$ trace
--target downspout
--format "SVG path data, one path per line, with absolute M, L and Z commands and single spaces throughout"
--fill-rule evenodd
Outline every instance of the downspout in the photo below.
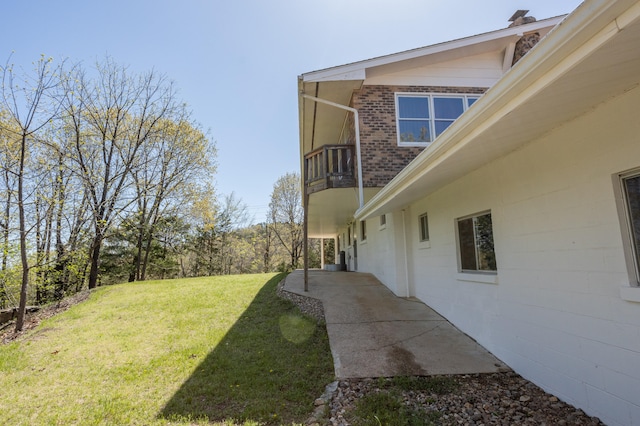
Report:
M 359 208 L 362 208 L 364 204 L 362 169 L 360 142 L 359 119 L 358 111 L 356 109 L 327 100 L 301 93 L 301 96 L 306 99 L 321 103 L 341 109 L 352 112 L 354 115 L 356 139 L 356 156 L 357 162 L 358 184 Z
M 303 245 L 304 267 L 303 278 L 304 288 L 304 292 L 308 292 L 309 289 L 308 286 L 309 252 L 308 247 L 308 212 L 309 198 L 308 189 L 306 184 L 307 174 L 307 168 L 305 165 L 303 173 Z
M 402 220 L 403 234 L 404 256 L 405 282 L 405 286 L 406 296 L 404 297 L 411 297 L 410 290 L 409 273 L 408 252 L 409 252 L 407 244 L 406 220 L 405 215 L 405 209 L 402 209 Z

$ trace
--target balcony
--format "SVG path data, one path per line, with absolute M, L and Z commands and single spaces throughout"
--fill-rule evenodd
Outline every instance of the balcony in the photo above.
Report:
M 308 189 L 308 194 L 327 189 L 336 188 L 350 188 L 356 186 L 355 167 L 355 145 L 339 144 L 341 145 L 326 145 L 305 155 L 305 166 L 306 176 L 305 183 Z

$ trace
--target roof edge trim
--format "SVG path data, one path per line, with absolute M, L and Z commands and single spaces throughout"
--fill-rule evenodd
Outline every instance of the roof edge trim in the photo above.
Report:
M 344 80 L 365 80 L 367 69 L 393 63 L 466 47 L 501 38 L 530 32 L 549 27 L 554 27 L 568 15 L 561 15 L 556 17 L 549 18 L 518 26 L 505 28 L 489 32 L 444 42 L 409 50 L 338 66 L 305 73 L 299 76 L 305 82 L 314 82 Z

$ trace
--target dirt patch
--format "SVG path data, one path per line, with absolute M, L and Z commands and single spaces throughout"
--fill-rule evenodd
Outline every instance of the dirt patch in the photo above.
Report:
M 24 325 L 22 331 L 17 333 L 15 331 L 15 321 L 11 323 L 7 327 L 0 331 L 0 344 L 5 344 L 15 340 L 23 336 L 26 332 L 35 328 L 44 320 L 69 309 L 70 307 L 87 299 L 90 294 L 89 289 L 68 297 L 58 302 L 43 306 L 39 311 L 26 314 Z

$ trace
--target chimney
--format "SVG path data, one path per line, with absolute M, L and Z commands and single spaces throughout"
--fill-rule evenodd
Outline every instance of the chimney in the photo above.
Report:
M 512 67 L 517 62 L 532 48 L 537 44 L 540 39 L 540 35 L 538 31 L 533 33 L 528 33 L 523 35 L 516 44 L 512 63 Z M 525 16 L 530 10 L 517 10 L 509 20 L 512 23 L 508 26 L 510 28 L 537 21 L 536 18 L 531 16 Z

